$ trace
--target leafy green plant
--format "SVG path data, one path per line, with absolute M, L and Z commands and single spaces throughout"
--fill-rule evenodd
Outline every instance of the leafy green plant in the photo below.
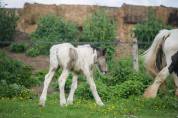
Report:
M 34 47 L 31 48 L 26 51 L 26 55 L 33 57 L 38 56 L 40 53 L 39 49 Z
M 31 37 L 34 45 L 33 44 L 34 48 L 35 48 L 39 50 L 39 53 L 36 54 L 48 54 L 49 52 L 49 48 L 54 44 L 57 42 L 67 42 L 72 41 L 72 42 L 77 40 L 78 34 L 78 30 L 75 24 L 71 22 L 67 21 L 66 21 L 61 17 L 60 17 L 53 15 L 49 15 L 42 17 L 38 22 L 37 24 L 38 26 L 36 31 L 32 33 Z
M 139 23 L 138 24 L 134 26 L 133 32 L 138 39 L 138 40 L 142 42 L 149 43 L 144 45 L 143 43 L 141 46 L 141 48 L 146 48 L 150 46 L 152 41 L 154 40 L 154 38 L 158 32 L 162 29 L 168 28 L 168 29 L 172 27 L 170 26 L 168 26 L 163 23 L 160 19 L 156 18 L 155 11 L 151 9 L 150 9 L 148 14 L 148 18 L 145 22 Z
M 116 22 L 108 16 L 104 10 L 100 9 L 93 13 L 91 17 L 87 18 L 87 19 L 84 23 L 83 27 L 82 36 L 81 35 L 80 41 L 87 42 L 107 42 L 114 41 L 114 40 L 116 36 Z M 112 46 L 107 44 L 96 44 L 96 47 L 103 47 L 107 48 L 107 51 L 108 57 L 111 57 L 114 51 L 114 48 L 112 44 Z
M 13 34 L 15 33 L 16 23 L 17 19 L 18 19 L 16 15 L 15 16 L 15 11 L 11 10 L 8 10 L 4 8 L 1 8 L 3 6 L 0 6 L 0 44 L 2 46 L 10 44 L 10 41 L 12 41 Z
M 17 53 L 21 53 L 26 51 L 27 47 L 28 46 L 24 44 L 12 43 L 10 46 L 10 51 Z
M 8 97 L 17 96 L 21 94 L 23 94 L 23 90 L 27 89 L 36 84 L 36 81 L 31 78 L 32 72 L 30 67 L 25 65 L 22 63 L 18 61 L 13 60 L 6 56 L 4 53 L 0 52 L 0 87 L 0 96 L 3 97 Z
M 113 19 L 110 19 L 109 16 L 107 16 L 106 12 L 101 10 L 98 10 L 92 14 L 91 18 L 89 18 L 84 22 L 83 31 L 83 37 L 79 40 L 84 41 L 113 41 L 115 39 L 116 33 L 116 24 Z

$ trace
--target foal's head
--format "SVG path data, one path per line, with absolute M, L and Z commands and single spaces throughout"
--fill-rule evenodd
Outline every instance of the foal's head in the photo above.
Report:
M 108 69 L 106 61 L 106 49 L 102 49 L 98 48 L 100 49 L 96 49 L 97 53 L 97 60 L 96 61 L 100 70 L 103 74 L 107 73 Z

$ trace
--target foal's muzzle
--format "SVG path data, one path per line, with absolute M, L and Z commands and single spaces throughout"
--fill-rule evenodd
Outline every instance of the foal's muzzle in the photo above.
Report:
M 108 72 L 106 71 L 102 71 L 102 75 L 103 73 L 104 75 Z

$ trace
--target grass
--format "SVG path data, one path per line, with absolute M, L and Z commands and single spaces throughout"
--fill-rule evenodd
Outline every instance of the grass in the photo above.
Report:
M 144 106 L 144 100 L 140 98 L 136 98 L 122 99 L 118 101 L 114 102 L 105 102 L 105 106 L 101 107 L 97 106 L 93 100 L 85 100 L 77 99 L 74 104 L 66 107 L 60 107 L 59 105 L 58 94 L 54 94 L 49 96 L 45 108 L 42 108 L 38 106 L 38 98 L 31 99 L 29 100 L 25 100 L 17 98 L 12 99 L 2 98 L 0 101 L 0 118 L 177 118 L 178 114 L 178 110 L 174 109 L 169 109 L 159 108 L 157 109 L 153 108 L 153 109 L 146 106 Z

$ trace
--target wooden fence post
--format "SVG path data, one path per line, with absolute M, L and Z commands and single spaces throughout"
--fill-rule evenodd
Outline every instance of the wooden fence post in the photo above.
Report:
M 139 67 L 138 56 L 138 47 L 137 38 L 135 38 L 133 39 L 132 50 L 132 57 L 133 69 L 138 72 L 139 71 Z

